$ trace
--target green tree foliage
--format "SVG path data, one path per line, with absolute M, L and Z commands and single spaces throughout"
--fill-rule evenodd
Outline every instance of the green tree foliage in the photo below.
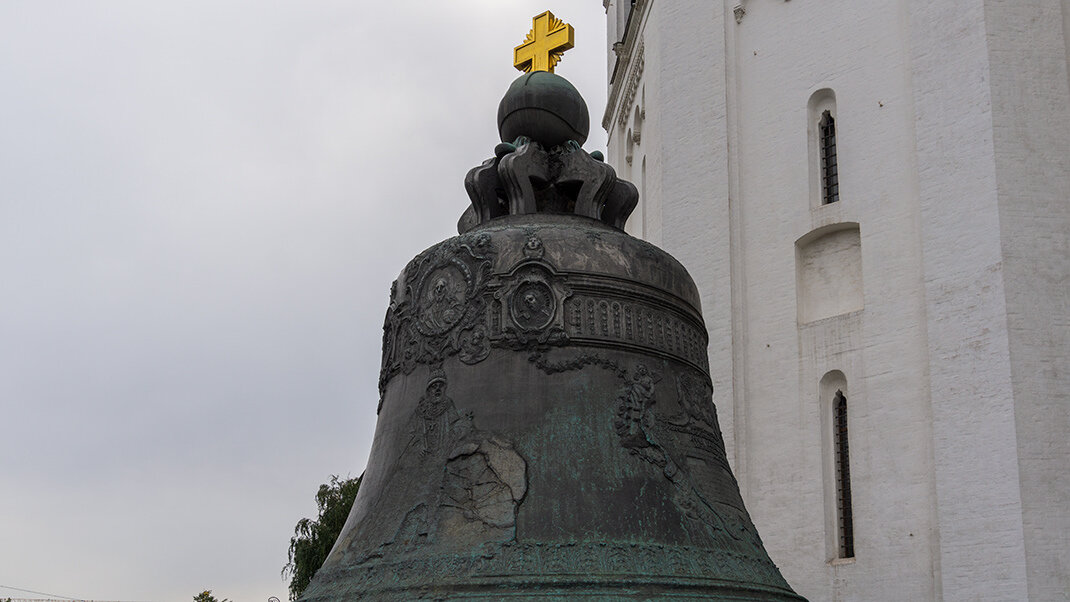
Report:
M 214 596 L 212 595 L 211 590 L 206 590 L 193 597 L 194 602 L 231 602 L 227 599 L 219 600 Z
M 290 575 L 291 579 L 289 587 L 290 600 L 297 600 L 308 585 L 316 572 L 322 565 L 339 535 L 347 519 L 364 474 L 357 478 L 342 480 L 336 475 L 332 475 L 329 483 L 320 486 L 316 496 L 319 513 L 316 521 L 304 517 L 297 524 L 289 545 L 288 562 L 283 570 L 283 576 Z

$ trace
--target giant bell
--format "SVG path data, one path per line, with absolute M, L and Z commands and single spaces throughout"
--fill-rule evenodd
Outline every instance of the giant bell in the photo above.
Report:
M 460 235 L 429 248 L 409 262 L 394 285 L 384 327 L 378 422 L 364 479 L 345 528 L 302 600 L 799 600 L 770 559 L 745 508 L 728 463 L 713 401 L 707 354 L 708 338 L 695 285 L 683 266 L 659 248 L 626 234 L 621 228 L 639 198 L 635 186 L 617 178 L 612 168 L 581 149 L 579 139 L 560 140 L 561 123 L 577 118 L 559 109 L 570 104 L 555 96 L 571 89 L 550 78 L 521 76 L 524 108 L 547 107 L 553 118 L 507 120 L 510 130 L 492 158 L 470 171 L 465 182 L 472 204 L 460 222 Z

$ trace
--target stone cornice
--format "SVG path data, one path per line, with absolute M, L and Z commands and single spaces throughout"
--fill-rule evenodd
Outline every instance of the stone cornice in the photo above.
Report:
M 609 131 L 614 115 L 625 110 L 632 102 L 645 62 L 641 31 L 649 8 L 653 0 L 637 0 L 629 18 L 623 41 L 614 46 L 617 51 L 607 104 L 602 122 L 603 129 Z

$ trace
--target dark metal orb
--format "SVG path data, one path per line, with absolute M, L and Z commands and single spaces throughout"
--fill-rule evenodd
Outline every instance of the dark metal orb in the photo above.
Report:
M 498 111 L 498 127 L 502 142 L 512 142 L 521 136 L 525 136 L 549 148 L 573 140 L 582 146 L 589 134 L 590 120 L 587 106 L 581 95 L 568 80 L 549 72 L 537 71 L 522 75 L 512 83 L 500 103 Z

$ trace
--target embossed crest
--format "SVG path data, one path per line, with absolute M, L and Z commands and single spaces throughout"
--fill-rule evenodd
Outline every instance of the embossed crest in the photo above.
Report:
M 552 266 L 539 258 L 543 253 L 542 242 L 533 233 L 526 242 L 525 253 L 529 258 L 518 263 L 510 274 L 502 278 L 502 287 L 495 295 L 501 314 L 497 321 L 501 326 L 500 338 L 514 346 L 564 342 L 567 338 L 564 326 L 564 302 L 571 295 L 571 291 L 564 283 L 564 277 L 557 275 Z
M 526 282 L 520 285 L 513 296 L 510 308 L 514 323 L 522 329 L 527 331 L 544 329 L 553 320 L 556 309 L 556 300 L 553 292 L 545 282 L 534 281 L 536 282 Z
M 465 316 L 469 292 L 474 284 L 471 272 L 463 262 L 454 258 L 450 263 L 432 270 L 423 280 L 419 293 L 416 325 L 422 334 L 432 336 L 443 334 L 455 326 Z

